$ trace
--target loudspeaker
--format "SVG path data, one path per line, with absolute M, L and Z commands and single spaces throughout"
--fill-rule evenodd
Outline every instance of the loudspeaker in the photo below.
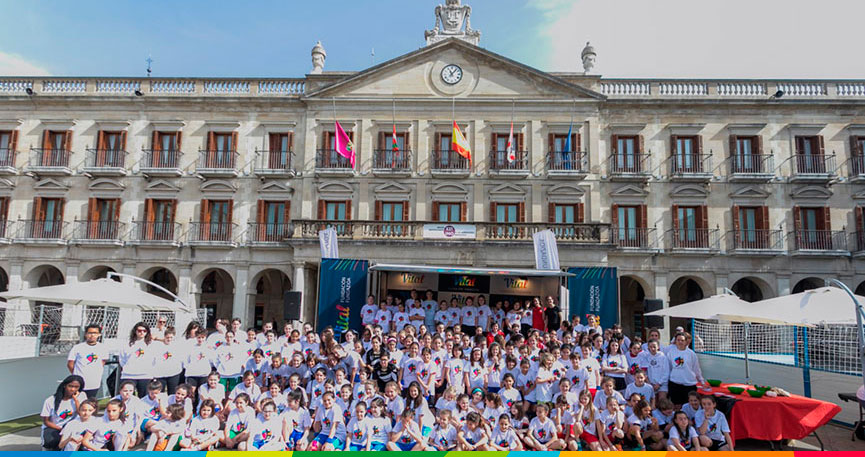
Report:
M 301 318 L 300 314 L 301 308 L 302 292 L 296 291 L 287 291 L 284 295 L 284 320 L 292 320 L 299 321 Z
M 647 313 L 659 310 L 663 308 L 663 300 L 659 299 L 644 299 L 644 308 L 646 313 Z M 645 316 L 645 326 L 648 328 L 656 328 L 660 329 L 664 328 L 664 322 L 663 317 L 655 316 Z

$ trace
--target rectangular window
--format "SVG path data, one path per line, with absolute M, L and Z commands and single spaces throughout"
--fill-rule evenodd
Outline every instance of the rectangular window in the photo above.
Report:
M 737 136 L 731 141 L 735 144 L 734 159 L 735 168 L 734 172 L 750 174 L 751 173 L 763 173 L 763 163 L 757 143 L 757 137 L 753 136 Z
M 675 136 L 674 158 L 675 170 L 678 173 L 697 173 L 702 172 L 702 164 L 698 154 L 697 141 L 696 137 L 692 136 Z
M 0 238 L 5 238 L 8 236 L 7 231 L 7 225 L 10 197 L 0 197 Z
M 618 212 L 618 222 L 617 227 L 619 242 L 626 242 L 624 246 L 633 246 L 633 243 L 639 240 L 639 230 L 638 218 L 637 216 L 639 207 L 634 206 L 619 206 L 617 210 Z
M 346 215 L 346 202 L 326 202 L 325 205 L 326 209 L 325 218 L 327 220 L 331 220 L 342 221 L 347 220 Z
M 678 233 L 678 240 L 681 242 L 689 243 L 694 243 L 697 241 L 698 221 L 697 214 L 699 210 L 699 207 L 678 207 L 677 211 L 678 221 L 678 225 L 677 229 Z
M 640 171 L 639 166 L 640 166 L 637 147 L 638 139 L 636 136 L 616 136 L 616 153 L 615 162 L 617 171 L 627 173 L 635 173 Z
M 17 135 L 17 131 L 0 131 L 0 167 L 14 167 L 15 146 Z
M 212 168 L 231 168 L 231 160 L 232 154 L 235 149 L 235 145 L 233 143 L 233 134 L 215 134 L 214 137 L 215 150 L 211 151 L 211 157 L 215 160 L 211 164 Z
M 438 216 L 437 220 L 441 222 L 462 222 L 461 211 L 462 203 L 446 203 L 442 202 L 438 204 Z
M 739 239 L 746 245 L 753 246 L 757 243 L 758 237 L 758 232 L 756 231 L 763 229 L 757 226 L 757 215 L 761 208 L 749 207 L 739 207 L 739 230 L 740 228 Z
M 513 223 L 518 222 L 518 212 L 519 204 L 512 204 L 498 203 L 496 206 L 496 222 L 503 223 Z
M 202 202 L 205 205 L 202 216 L 201 239 L 212 241 L 231 241 L 231 236 L 232 202 L 219 200 L 206 200 Z
M 63 216 L 64 200 L 55 198 L 43 198 L 37 197 L 34 202 L 34 222 L 32 228 L 32 238 L 61 238 L 62 234 Z
M 351 166 L 350 159 L 342 156 L 336 152 L 336 139 L 335 132 L 331 131 L 325 131 L 323 134 L 323 139 L 322 143 L 324 147 L 317 159 L 317 166 L 321 168 L 350 168 Z M 345 131 L 351 141 L 354 141 L 353 131 Z
M 578 210 L 576 204 L 554 204 L 554 223 L 576 223 Z
M 823 137 L 814 135 L 816 136 L 799 136 L 795 137 L 796 149 L 796 164 L 798 173 L 807 174 L 821 174 L 826 173 L 826 164 L 824 159 L 823 144 Z
M 145 203 L 145 209 L 144 220 L 146 221 L 142 232 L 143 239 L 151 241 L 170 241 L 174 239 L 174 224 L 176 204 L 176 200 L 160 200 L 148 199 Z
M 94 165 L 97 167 L 123 167 L 123 151 L 125 148 L 125 132 L 120 132 L 100 131 L 98 135 L 98 141 Z
M 89 214 L 87 224 L 87 231 L 88 239 L 115 239 L 119 236 L 118 229 L 118 218 L 120 206 L 120 199 L 106 199 L 92 198 L 89 203 Z
M 41 166 L 60 167 L 68 167 L 69 150 L 71 139 L 71 131 L 45 131 L 43 139 L 43 146 L 41 162 Z
M 269 133 L 269 146 L 267 166 L 270 169 L 276 170 L 281 169 L 287 169 L 290 165 L 291 137 L 289 133 Z

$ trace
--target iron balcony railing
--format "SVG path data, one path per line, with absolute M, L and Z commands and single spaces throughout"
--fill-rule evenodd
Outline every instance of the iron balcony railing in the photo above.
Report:
M 8 240 L 12 236 L 14 235 L 14 221 L 10 221 L 5 219 L 0 219 L 0 239 L 4 239 Z
M 198 166 L 199 169 L 214 170 L 234 170 L 236 166 L 236 162 L 238 154 L 236 151 L 222 150 L 200 150 Z
M 191 222 L 189 230 L 189 242 L 206 243 L 216 243 L 220 244 L 233 242 L 233 235 L 236 224 L 225 222 Z
M 588 154 L 584 151 L 563 152 L 557 151 L 552 151 L 547 153 L 546 160 L 547 172 L 562 172 L 583 173 L 588 172 Z
M 68 168 L 71 151 L 64 149 L 51 149 L 33 148 L 31 151 L 31 156 L 30 167 Z
M 858 231 L 851 234 L 853 239 L 853 246 L 854 244 L 857 253 L 865 252 L 865 231 Z
M 794 171 L 796 175 L 823 175 L 834 174 L 836 158 L 834 155 L 818 154 L 796 154 L 793 159 L 795 164 Z
M 720 229 L 683 228 L 681 229 L 672 229 L 667 232 L 670 242 L 669 247 L 674 250 L 720 250 Z
M 177 150 L 160 150 L 148 149 L 143 151 L 144 155 L 140 165 L 141 169 L 180 169 L 179 164 L 181 152 Z
M 318 238 L 320 231 L 332 226 L 335 230 L 339 238 L 349 238 L 353 237 L 354 231 L 354 221 L 326 220 L 301 220 L 295 222 L 301 225 L 301 236 L 304 238 Z
M 399 150 L 387 149 L 378 149 L 374 151 L 373 164 L 373 169 L 383 170 L 406 171 L 411 169 L 411 150 L 403 149 Z
M 451 150 L 434 150 L 432 156 L 432 169 L 440 171 L 469 171 L 469 163 L 468 159 L 458 154 L 457 151 Z
M 127 152 L 122 150 L 104 149 L 86 149 L 85 166 L 87 168 L 124 168 Z
M 712 172 L 711 154 L 695 153 L 689 154 L 675 154 L 670 157 L 670 172 L 672 176 L 680 176 L 708 174 Z
M 843 231 L 819 230 L 812 230 L 798 229 L 793 232 L 794 245 L 794 249 L 798 251 L 847 251 L 847 234 Z
M 349 158 L 344 157 L 337 152 L 336 149 L 318 149 L 316 152 L 316 158 L 315 169 L 335 169 L 348 170 L 352 169 L 351 162 Z
M 258 166 L 256 167 L 258 170 L 269 171 L 293 172 L 294 156 L 294 152 L 289 150 L 256 150 L 258 157 Z
M 489 152 L 489 169 L 492 171 L 527 171 L 529 166 L 528 161 L 529 156 L 528 151 L 514 151 L 514 161 L 508 161 L 508 150 L 494 150 Z
M 857 155 L 850 158 L 850 178 L 858 178 L 865 177 L 865 155 Z
M 769 230 L 741 229 L 727 232 L 728 251 L 782 251 L 784 243 L 784 233 L 780 230 Z
M 770 154 L 737 154 L 728 158 L 730 165 L 730 173 L 733 175 L 765 175 L 774 173 L 774 156 Z
M 73 228 L 73 239 L 80 240 L 89 240 L 94 241 L 107 240 L 121 240 L 121 238 L 126 232 L 126 224 L 118 221 L 104 221 L 97 220 L 93 221 L 74 221 Z
M 15 168 L 15 161 L 16 151 L 12 149 L 8 148 L 0 148 L 0 168 Z
M 138 221 L 133 223 L 133 233 L 132 240 L 139 242 L 172 243 L 179 243 L 181 231 L 181 227 L 179 223 L 171 222 L 150 222 Z
M 615 154 L 611 154 L 609 160 L 611 175 L 645 175 L 649 174 L 651 169 L 649 161 L 650 155 L 645 153 L 634 153 L 632 154 L 619 153 Z
M 58 220 L 18 220 L 15 239 L 59 240 L 65 239 L 65 233 L 68 223 Z
M 625 249 L 657 249 L 657 230 L 653 228 L 625 227 L 612 227 L 611 229 L 613 242 L 620 248 Z
M 285 241 L 293 235 L 295 225 L 291 222 L 279 223 L 274 222 L 268 223 L 258 223 L 252 222 L 248 224 L 247 236 L 250 243 L 279 243 Z

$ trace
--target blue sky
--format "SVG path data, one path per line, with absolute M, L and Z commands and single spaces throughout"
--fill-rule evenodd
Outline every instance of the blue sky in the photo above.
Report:
M 104 76 L 145 76 L 145 57 L 152 53 L 155 76 L 225 76 L 300 77 L 311 69 L 309 52 L 317 39 L 322 41 L 328 53 L 326 70 L 361 70 L 371 64 L 370 50 L 374 48 L 379 63 L 423 46 L 423 31 L 434 26 L 433 8 L 445 0 L 310 0 L 256 1 L 146 0 L 136 1 L 0 0 L 0 75 L 29 74 Z M 482 31 L 481 46 L 546 71 L 581 71 L 579 53 L 589 39 L 598 51 L 597 72 L 609 77 L 714 77 L 865 78 L 865 59 L 851 57 L 861 43 L 861 18 L 865 16 L 865 2 L 841 0 L 576 0 L 463 0 L 473 7 L 472 26 Z

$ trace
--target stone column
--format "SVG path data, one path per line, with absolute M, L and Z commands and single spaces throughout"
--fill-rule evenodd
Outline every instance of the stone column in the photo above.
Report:
M 525 144 L 528 150 L 529 156 L 529 169 L 533 175 L 540 176 L 544 173 L 545 163 L 546 145 L 542 133 L 543 123 L 536 120 L 531 120 L 526 123 L 525 132 L 526 139 Z
M 67 263 L 67 267 L 64 276 L 64 284 L 77 284 L 79 281 L 79 263 L 75 262 Z
M 413 153 L 415 156 L 415 169 L 418 176 L 424 176 L 430 173 L 430 164 L 431 150 L 435 148 L 434 144 L 431 149 L 428 129 L 429 129 L 430 122 L 426 120 L 418 120 L 415 132 L 412 132 Z
M 305 302 L 306 304 L 306 292 L 304 270 L 305 270 L 303 262 L 299 262 L 294 264 L 293 265 L 294 271 L 293 290 L 301 293 L 300 315 L 302 320 L 305 315 L 306 309 Z
M 238 266 L 234 287 L 234 295 L 232 311 L 232 317 L 239 317 L 243 320 L 247 313 L 247 292 L 249 279 L 248 276 L 248 265 Z M 248 322 L 246 319 L 242 322 Z
M 655 274 L 654 278 L 655 298 L 663 300 L 663 308 L 669 308 L 669 303 L 668 280 L 667 276 L 660 274 Z M 662 341 L 669 341 L 670 337 L 670 322 L 668 317 L 664 317 L 664 327 L 661 331 L 661 335 Z
M 779 275 L 777 278 L 777 288 L 778 296 L 789 295 L 791 292 L 791 282 L 789 276 L 783 276 Z
M 191 264 L 180 265 L 177 293 L 178 297 L 186 303 L 190 309 L 196 309 L 198 305 L 192 292 L 191 268 Z
M 723 274 L 715 274 L 715 278 L 716 288 L 714 294 L 723 294 L 725 289 L 730 287 L 729 283 L 729 279 L 727 275 Z
M 121 273 L 128 275 L 135 275 L 135 264 L 128 263 L 123 264 Z M 120 282 L 127 285 L 131 283 L 136 284 L 136 287 L 145 288 L 143 284 L 137 282 L 130 278 L 122 277 Z M 142 279 L 148 279 L 147 277 Z

